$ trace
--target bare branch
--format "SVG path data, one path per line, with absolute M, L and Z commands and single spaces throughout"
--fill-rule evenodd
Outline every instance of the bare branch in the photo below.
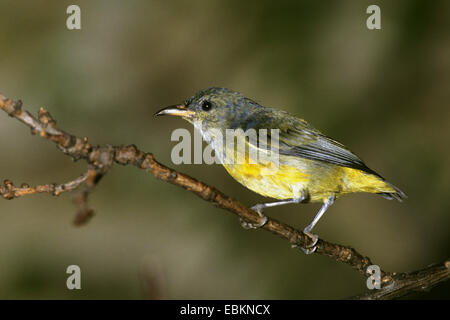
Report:
M 4 185 L 0 187 L 0 195 L 5 199 L 9 200 L 23 196 L 28 195 L 39 193 L 49 193 L 55 196 L 58 196 L 63 193 L 72 191 L 79 187 L 82 183 L 86 181 L 88 177 L 88 173 L 86 173 L 73 180 L 63 184 L 55 184 L 55 183 L 43 185 L 39 185 L 32 187 L 25 183 L 21 184 L 21 187 L 17 187 L 9 180 L 4 180 Z
M 84 223 L 92 216 L 92 210 L 87 207 L 87 195 L 97 183 L 102 176 L 108 172 L 114 163 L 125 165 L 132 165 L 140 169 L 146 170 L 157 178 L 188 190 L 204 200 L 212 203 L 216 206 L 226 210 L 253 224 L 260 224 L 261 217 L 255 212 L 240 202 L 231 198 L 215 188 L 210 186 L 187 175 L 170 168 L 158 162 L 151 153 L 147 153 L 140 150 L 134 145 L 124 146 L 92 146 L 86 137 L 80 138 L 56 128 L 56 122 L 47 111 L 41 108 L 37 119 L 22 108 L 21 100 L 15 102 L 0 95 L 0 108 L 29 127 L 33 133 L 43 138 L 54 142 L 61 151 L 75 160 L 84 159 L 88 164 L 88 173 L 78 185 L 85 181 L 86 190 L 78 195 L 74 200 L 80 210 L 75 220 L 76 225 Z M 449 279 L 448 261 L 444 264 L 446 269 L 432 269 L 427 273 L 421 273 L 399 274 L 381 271 L 382 290 L 372 293 L 373 298 L 398 297 L 416 289 L 410 284 L 415 281 L 422 281 L 422 287 L 426 287 Z M 366 276 L 367 267 L 373 264 L 369 258 L 364 256 L 351 247 L 332 243 L 319 238 L 315 253 L 325 255 L 337 261 L 345 263 Z M 269 231 L 288 241 L 292 247 L 306 247 L 311 240 L 302 232 L 284 223 L 268 217 L 267 223 L 260 229 Z M 2 195 L 9 194 L 6 185 L 0 189 Z M 384 295 L 380 292 L 391 292 Z M 379 297 L 376 293 L 380 293 Z
M 73 198 L 74 202 L 78 209 L 79 209 L 73 221 L 74 225 L 79 226 L 86 224 L 94 215 L 94 211 L 88 206 L 87 202 L 89 193 L 91 192 L 100 180 L 102 178 L 103 174 L 99 172 L 95 169 L 91 169 L 87 172 L 87 176 L 85 185 L 85 189 L 77 194 Z
M 354 299 L 368 300 L 393 299 L 401 297 L 414 292 L 425 291 L 429 290 L 436 285 L 442 282 L 447 281 L 450 277 L 450 261 L 448 258 L 445 262 L 427 267 L 427 268 L 409 273 L 393 274 L 391 282 L 380 289 L 360 296 L 354 297 Z

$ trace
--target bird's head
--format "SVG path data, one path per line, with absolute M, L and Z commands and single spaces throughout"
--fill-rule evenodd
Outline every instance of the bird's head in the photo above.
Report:
M 241 128 L 245 131 L 248 124 L 255 120 L 254 117 L 255 112 L 262 107 L 255 102 L 245 97 L 241 94 L 226 88 L 213 87 L 198 92 L 183 103 L 165 108 L 156 113 L 157 116 L 166 115 L 178 116 L 190 122 L 205 135 L 212 129 L 220 130 Z

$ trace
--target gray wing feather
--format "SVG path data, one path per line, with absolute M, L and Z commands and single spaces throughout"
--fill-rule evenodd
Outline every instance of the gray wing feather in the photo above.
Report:
M 381 176 L 371 169 L 366 166 L 361 159 L 340 143 L 324 135 L 302 119 L 291 115 L 283 111 L 262 107 L 256 116 L 258 121 L 253 120 L 245 122 L 243 129 L 246 130 L 250 128 L 257 129 L 268 129 L 268 133 L 272 129 L 279 129 L 279 144 L 278 149 L 280 155 L 295 156 L 307 159 L 321 161 L 337 165 L 361 170 L 368 173 L 381 177 Z M 270 137 L 267 142 L 270 143 Z

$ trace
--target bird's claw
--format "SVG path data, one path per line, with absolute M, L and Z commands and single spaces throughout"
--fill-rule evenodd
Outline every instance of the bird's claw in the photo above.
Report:
M 264 205 L 262 204 L 257 204 L 253 206 L 250 209 L 256 212 L 261 216 L 265 216 L 262 214 L 263 208 L 264 210 Z
M 304 247 L 300 247 L 300 248 L 306 255 L 311 254 L 315 252 L 317 248 L 317 246 L 316 245 L 319 239 L 317 235 L 315 234 L 313 234 L 308 231 L 304 231 L 302 232 L 312 240 L 312 244 L 309 245 Z
M 268 219 L 262 212 L 263 206 L 262 206 L 258 204 L 252 207 L 251 208 L 251 209 L 258 213 L 262 220 L 259 224 L 254 224 L 247 221 L 242 218 L 240 218 L 240 220 L 241 226 L 245 229 L 256 229 L 260 228 L 266 224 L 268 220 Z
M 240 223 L 242 227 L 243 228 L 247 230 L 254 229 L 256 229 L 256 227 L 251 223 L 247 221 L 242 218 L 240 218 Z

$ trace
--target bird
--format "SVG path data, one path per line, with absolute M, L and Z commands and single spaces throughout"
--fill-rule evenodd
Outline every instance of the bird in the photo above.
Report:
M 268 221 L 263 212 L 265 208 L 294 203 L 322 203 L 321 207 L 310 224 L 302 230 L 313 242 L 302 249 L 307 254 L 315 252 L 318 236 L 310 232 L 335 200 L 347 194 L 359 192 L 378 194 L 390 200 L 395 199 L 401 201 L 407 198 L 406 194 L 369 167 L 356 155 L 341 143 L 325 135 L 301 118 L 280 109 L 265 107 L 237 92 L 227 88 L 211 87 L 200 91 L 182 103 L 166 107 L 155 113 L 156 116 L 168 115 L 181 117 L 191 123 L 201 134 L 204 140 L 211 146 L 220 162 L 231 176 L 245 187 L 263 196 L 278 200 L 276 201 L 257 204 L 251 207 L 262 219 L 260 224 L 254 225 L 241 220 L 242 225 L 247 228 L 260 228 Z M 228 130 L 234 130 L 237 144 L 242 143 L 249 151 L 244 155 L 240 154 L 242 161 L 225 161 L 236 158 L 238 151 L 235 145 L 222 142 Z M 262 142 L 251 139 L 245 134 L 252 130 L 257 133 L 271 132 L 268 137 L 276 136 L 275 143 L 267 140 Z M 255 159 L 248 155 L 252 149 L 267 156 Z

